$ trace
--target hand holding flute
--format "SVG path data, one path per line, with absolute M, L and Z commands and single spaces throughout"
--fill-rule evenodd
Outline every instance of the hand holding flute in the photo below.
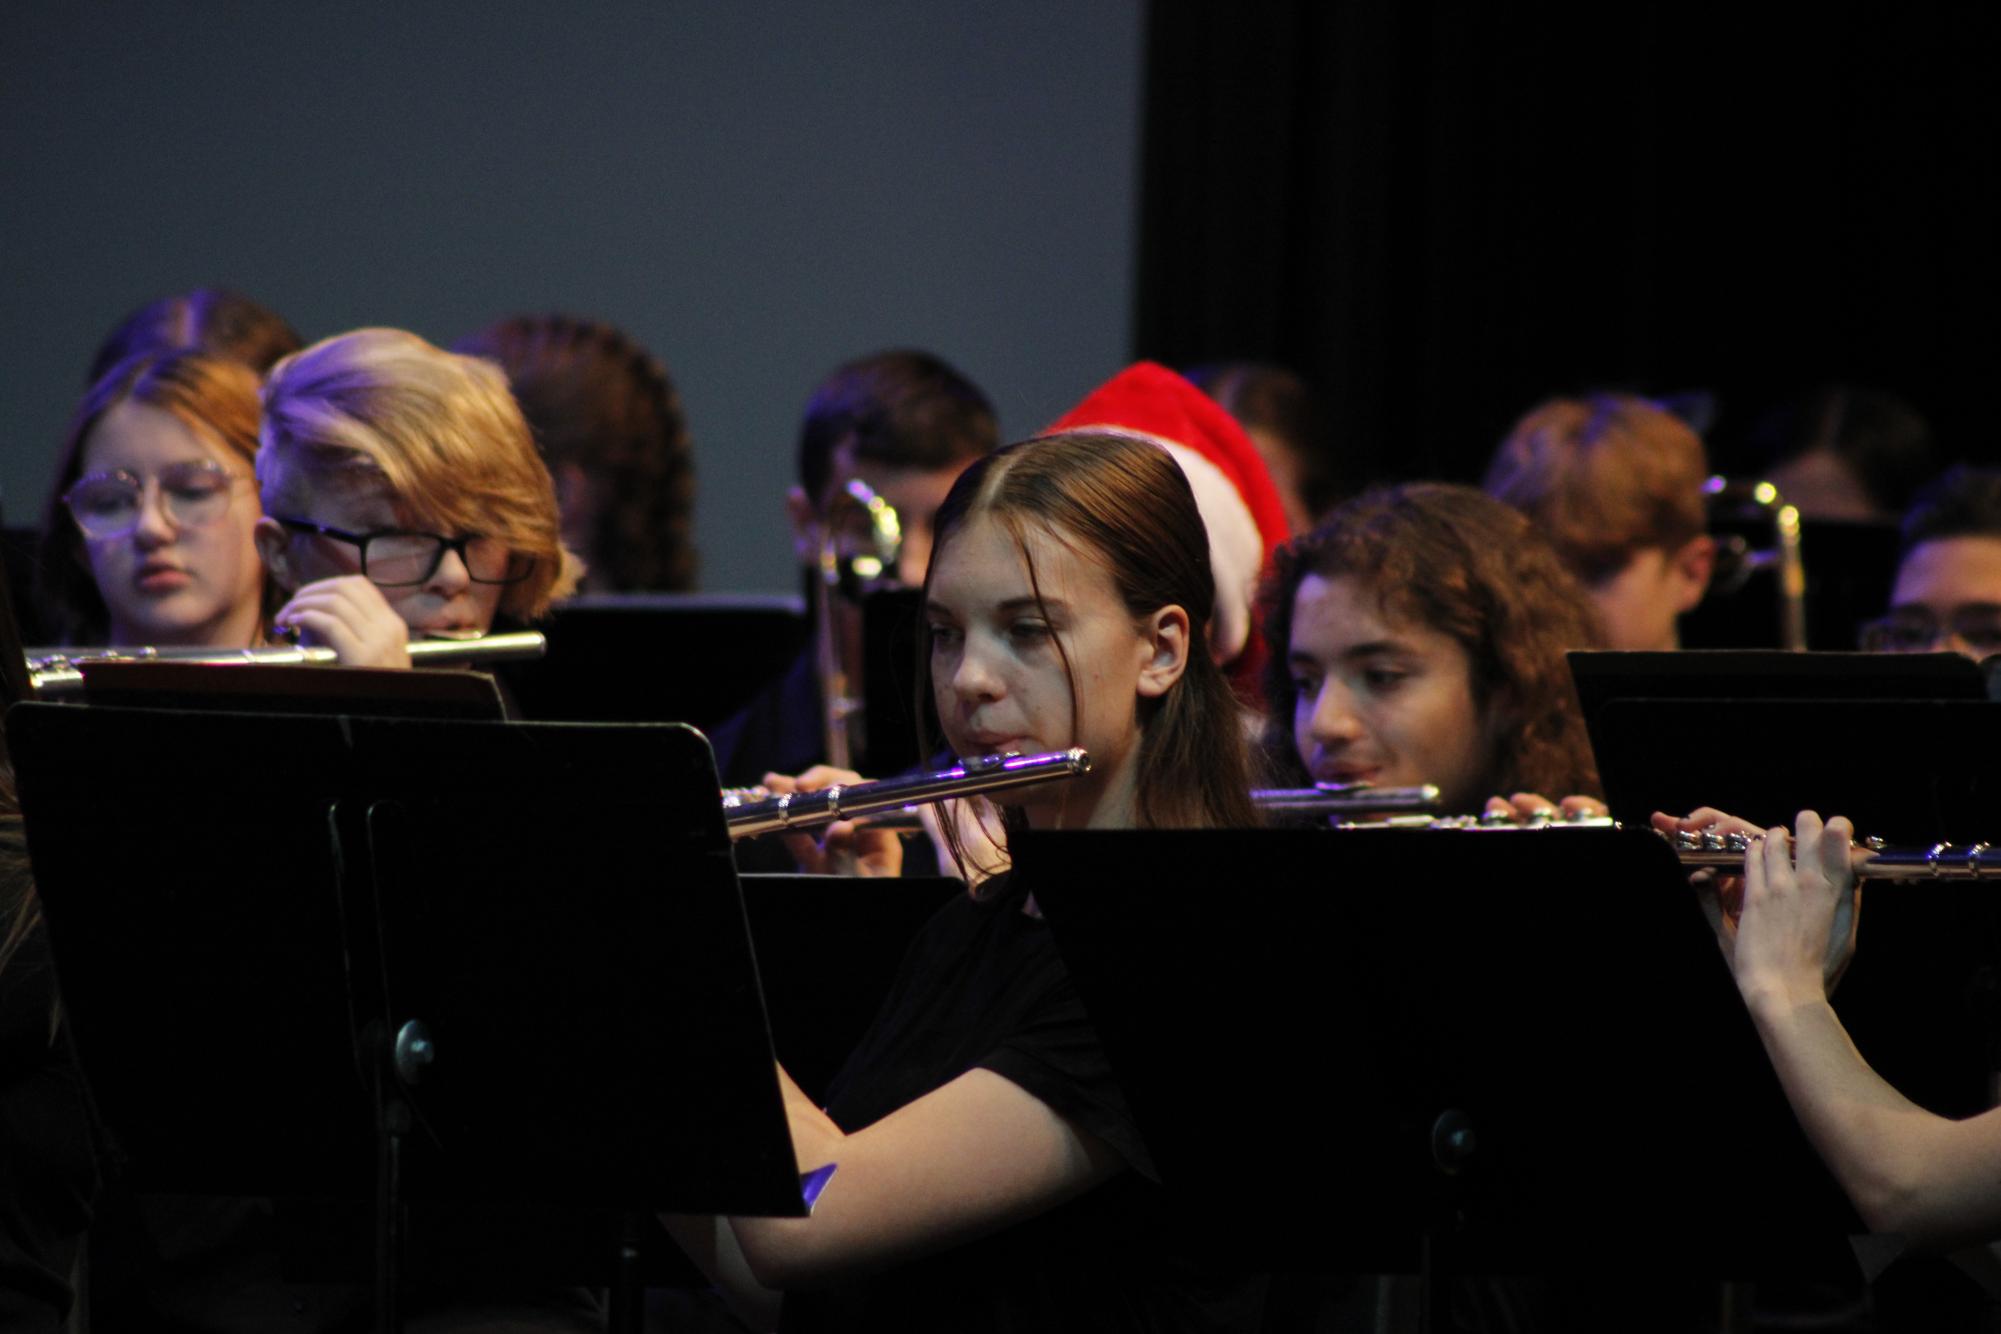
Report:
M 869 826 L 857 820 L 839 820 L 818 827 L 814 832 L 786 832 L 781 836 L 802 873 L 894 877 L 901 874 L 903 859 L 902 839 L 892 830 Z M 817 765 L 796 776 L 766 773 L 761 784 L 772 796 L 819 791 L 837 785 L 854 785 L 864 781 L 857 772 L 828 765 Z
M 1680 819 L 1656 812 L 1651 821 L 1655 830 L 1670 838 L 1685 833 L 1736 835 L 1748 841 L 1741 875 L 1703 869 L 1690 876 L 1706 916 L 1746 998 L 1775 990 L 1826 997 L 1838 983 L 1853 955 L 1860 908 L 1859 863 L 1869 856 L 1855 847 L 1853 826 L 1840 816 L 1823 823 L 1815 812 L 1801 812 L 1792 837 L 1781 827 L 1763 831 L 1748 821 L 1705 806 Z

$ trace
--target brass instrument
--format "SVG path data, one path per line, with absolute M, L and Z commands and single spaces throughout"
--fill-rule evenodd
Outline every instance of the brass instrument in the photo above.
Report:
M 817 591 L 813 607 L 816 669 L 822 686 L 824 737 L 829 764 L 848 769 L 865 742 L 861 681 L 850 679 L 849 667 L 858 659 L 856 644 L 842 644 L 842 631 L 832 612 L 836 597 L 858 604 L 869 589 L 895 584 L 903 534 L 896 509 L 859 479 L 850 479 L 838 492 L 824 516 L 817 574 Z M 843 518 L 866 526 L 866 550 L 856 553 L 843 548 Z
M 869 816 L 948 799 L 990 793 L 1082 775 L 1091 771 L 1092 762 L 1087 750 L 1074 748 L 1064 751 L 1030 755 L 1008 754 L 965 759 L 948 770 L 853 784 L 837 784 L 817 791 L 772 795 L 759 788 L 726 790 L 722 795 L 726 823 L 732 840 L 811 828 L 841 820 Z
M 1431 783 L 1404 787 L 1379 788 L 1363 783 L 1320 783 L 1308 788 L 1273 788 L 1253 789 L 1250 795 L 1255 806 L 1268 813 L 1281 814 L 1321 815 L 1331 817 L 1373 813 L 1405 813 L 1435 810 L 1441 798 L 1440 789 Z
M 243 649 L 128 647 L 54 647 L 26 649 L 30 681 L 38 694 L 64 694 L 80 690 L 84 682 L 82 667 L 98 663 L 170 662 L 193 665 L 334 665 L 338 658 L 334 650 L 325 646 L 277 645 Z M 547 652 L 547 637 L 539 631 L 521 631 L 461 639 L 414 639 L 406 646 L 414 666 L 473 665 L 495 661 L 539 658 Z
M 1728 594 L 1740 589 L 1756 571 L 1769 568 L 1775 572 L 1779 648 L 1804 652 L 1808 647 L 1806 619 L 1806 579 L 1801 548 L 1801 520 L 1797 508 L 1785 502 L 1775 486 L 1767 481 L 1745 482 L 1711 476 L 1704 487 L 1713 523 L 1720 518 L 1747 518 L 1769 523 L 1774 538 L 1771 547 L 1755 548 L 1742 536 L 1719 537 L 1716 570 L 1712 580 L 1712 592 Z

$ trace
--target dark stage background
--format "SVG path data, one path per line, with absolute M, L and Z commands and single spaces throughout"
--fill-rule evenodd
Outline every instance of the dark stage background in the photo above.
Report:
M 1306 0 L 1234 7 L 1158 2 L 1149 15 L 1136 350 L 1175 363 L 1250 356 L 1292 366 L 1326 395 L 1336 453 L 1355 478 L 1430 475 L 1475 481 L 1493 445 L 1527 406 L 1552 391 L 1613 384 L 1652 393 L 1714 389 L 1721 410 L 1710 441 L 1718 465 L 1737 467 L 1743 435 L 1770 400 L 1836 378 L 1895 389 L 1931 418 L 1946 454 L 1996 460 L 1986 401 L 1997 362 L 1996 49 L 2001 17 L 1991 6 L 1789 7 L 1791 26 L 1773 27 L 1763 8 L 1723 11 L 1656 5 L 1594 7 L 1588 26 L 1533 7 Z

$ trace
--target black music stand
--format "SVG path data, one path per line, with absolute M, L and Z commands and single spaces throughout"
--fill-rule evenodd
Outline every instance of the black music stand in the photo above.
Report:
M 542 659 L 498 664 L 497 673 L 518 701 L 523 716 L 540 721 L 686 722 L 706 729 L 729 718 L 791 665 L 808 641 L 809 625 L 799 597 L 649 593 L 587 595 L 563 601 L 539 627 L 547 635 L 548 649 Z
M 1013 858 L 1051 924 L 1168 1190 L 1198 1219 L 1218 1219 L 1213 1252 L 1281 1270 L 1575 1273 L 1600 1264 L 1646 1262 L 1716 1278 L 1851 1267 L 1844 1235 L 1860 1227 L 1798 1129 L 1678 864 L 1662 841 L 1639 831 L 1561 829 L 1530 832 L 1214 831 L 1023 833 Z
M 1992 760 L 2001 744 L 2001 708 L 1982 701 L 1904 699 L 1825 701 L 1808 698 L 1759 700 L 1636 699 L 1611 701 L 1601 708 L 1591 730 L 1605 795 L 1615 819 L 1644 826 L 1654 810 L 1678 814 L 1708 805 L 1767 826 L 1787 824 L 1803 809 L 1850 816 L 1863 836 L 1879 836 L 1896 845 L 1993 840 L 2001 820 L 2001 771 Z
M 804 1213 L 711 758 L 700 734 L 680 726 L 608 728 L 190 713 L 24 704 L 8 715 L 31 850 L 82 1066 L 138 1187 L 176 1192 L 377 1199 L 382 1323 L 391 1327 L 401 1199 L 787 1215 Z M 636 1329 L 635 1255 L 614 1298 L 613 1319 Z
M 1616 701 L 1640 699 L 1725 700 L 1859 700 L 1904 699 L 1977 700 L 1991 698 L 1986 667 L 1955 653 L 1899 654 L 1848 652 L 1801 653 L 1765 650 L 1692 650 L 1675 652 L 1638 652 L 1574 651 L 1566 655 L 1588 727 L 1594 728 L 1603 708 Z

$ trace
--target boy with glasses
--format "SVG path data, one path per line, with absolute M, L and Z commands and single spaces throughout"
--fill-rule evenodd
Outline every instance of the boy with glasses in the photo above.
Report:
M 1863 627 L 1862 646 L 1867 651 L 1897 652 L 1956 651 L 1977 659 L 2001 653 L 2001 471 L 1963 466 L 1954 468 L 1922 490 L 1902 522 L 1900 558 L 1887 615 Z
M 577 583 L 579 562 L 560 545 L 557 504 L 549 475 L 501 373 L 488 363 L 444 351 L 405 331 L 367 328 L 320 342 L 278 363 L 266 381 L 256 473 L 265 512 L 255 536 L 270 578 L 287 600 L 273 618 L 276 630 L 334 648 L 351 665 L 407 666 L 410 638 L 467 638 L 487 633 L 497 613 L 530 620 Z

